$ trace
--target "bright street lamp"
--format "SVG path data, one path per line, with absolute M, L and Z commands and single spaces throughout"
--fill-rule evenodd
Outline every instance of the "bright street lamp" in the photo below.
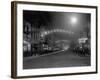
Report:
M 71 24 L 76 24 L 77 22 L 77 18 L 75 17 L 71 17 Z

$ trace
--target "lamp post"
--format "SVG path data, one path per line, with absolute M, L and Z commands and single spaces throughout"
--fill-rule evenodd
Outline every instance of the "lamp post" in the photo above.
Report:
M 76 26 L 78 22 L 78 17 L 74 15 L 70 16 L 70 26 L 71 32 L 76 30 L 74 29 L 78 26 Z M 74 37 L 72 35 L 72 44 L 71 44 L 73 48 L 76 44 L 76 39 L 77 38 L 73 39 Z M 74 33 L 75 33 L 75 32 L 74 31 Z M 76 33 L 76 35 L 77 35 L 77 34 Z
M 70 20 L 69 18 L 70 23 L 69 21 L 70 28 L 69 28 L 71 32 L 75 31 L 75 29 L 77 26 L 78 21 L 78 17 L 74 15 L 70 16 Z
M 77 23 L 78 20 L 76 16 L 71 16 L 70 23 L 72 25 L 78 24 Z

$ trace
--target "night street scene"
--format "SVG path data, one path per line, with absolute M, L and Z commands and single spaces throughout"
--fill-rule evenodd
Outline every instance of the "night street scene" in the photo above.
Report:
M 91 66 L 91 33 L 91 14 L 87 13 L 66 12 L 43 11 L 39 11 L 23 10 L 23 69 L 32 69 L 51 68 L 55 68 L 72 67 Z

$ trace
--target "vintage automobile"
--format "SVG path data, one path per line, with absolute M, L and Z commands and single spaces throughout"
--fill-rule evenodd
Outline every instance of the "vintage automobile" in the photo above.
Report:
M 49 54 L 53 52 L 61 50 L 59 47 L 55 46 L 51 46 L 47 44 L 35 44 L 31 45 L 32 47 L 32 52 L 34 55 L 38 55 Z

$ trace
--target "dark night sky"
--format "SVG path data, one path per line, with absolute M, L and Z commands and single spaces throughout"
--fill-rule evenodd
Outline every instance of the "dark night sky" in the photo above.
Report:
M 23 13 L 23 19 L 31 23 L 32 24 L 36 25 L 37 23 L 40 27 L 43 26 L 44 26 L 45 29 L 59 28 L 74 31 L 72 32 L 85 31 L 87 27 L 90 28 L 90 19 L 91 15 L 86 13 L 81 13 L 67 12 L 58 12 L 44 11 L 28 11 L 24 10 Z M 71 19 L 74 17 L 75 17 L 77 21 L 78 22 L 72 23 Z

